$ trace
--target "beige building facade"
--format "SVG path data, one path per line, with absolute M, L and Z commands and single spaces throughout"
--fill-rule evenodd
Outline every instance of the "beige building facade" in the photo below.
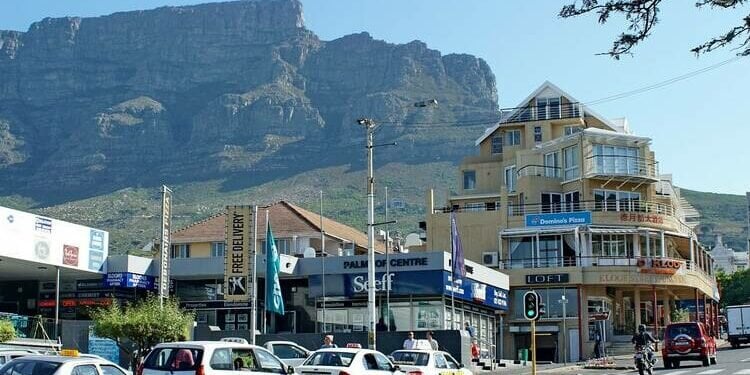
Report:
M 431 190 L 427 195 L 426 250 L 450 250 L 450 212 L 456 212 L 465 257 L 510 275 L 511 307 L 498 332 L 503 337 L 503 357 L 515 357 L 517 350 L 530 347 L 530 324 L 523 319 L 521 296 L 530 289 L 542 295 L 548 314 L 538 322 L 538 359 L 575 361 L 591 357 L 596 338 L 600 336 L 606 348 L 627 342 L 638 324 L 646 324 L 652 332 L 660 333 L 679 310 L 687 310 L 692 320 L 701 319 L 715 328 L 718 294 L 711 257 L 699 243 L 691 225 L 685 221 L 684 204 L 669 175 L 661 175 L 649 138 L 632 134 L 625 119 L 609 120 L 599 115 L 553 84 L 546 82 L 514 108 L 503 112 L 502 121 L 485 132 L 476 142 L 478 155 L 465 158 L 459 168 L 459 188 L 444 201 L 438 201 Z

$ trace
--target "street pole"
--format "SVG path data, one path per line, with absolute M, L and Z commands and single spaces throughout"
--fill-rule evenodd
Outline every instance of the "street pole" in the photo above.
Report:
M 367 171 L 367 190 L 368 212 L 367 225 L 368 247 L 368 312 L 369 316 L 368 329 L 368 348 L 372 350 L 376 350 L 376 335 L 375 337 L 376 323 L 375 288 L 375 253 L 374 244 L 375 240 L 374 235 L 374 199 L 373 154 L 373 141 L 375 124 L 372 119 L 363 119 L 358 122 L 365 127 L 367 134 L 366 142 L 368 168 Z
M 56 298 L 55 305 L 55 318 L 54 337 L 56 341 L 59 336 L 59 318 L 60 296 L 60 268 L 58 265 L 56 268 L 56 281 L 55 300 Z
M 563 294 L 558 302 L 561 303 L 562 307 L 563 316 L 562 323 L 562 341 L 563 363 L 567 363 L 567 340 L 566 317 L 566 306 L 568 301 L 565 295 Z
M 326 261 L 325 242 L 325 238 L 323 224 L 323 192 L 321 189 L 320 194 L 320 227 L 321 245 L 322 267 L 322 273 L 321 277 L 322 281 L 322 318 L 323 322 L 322 327 L 322 332 L 325 333 L 326 331 L 326 285 L 325 281 L 326 277 L 326 272 L 325 265 Z
M 390 311 L 389 307 L 390 289 L 390 283 L 386 283 L 385 287 L 386 291 L 386 304 L 385 315 L 384 319 L 386 322 L 386 331 L 390 331 Z M 386 263 L 386 280 L 390 280 L 389 263 L 389 253 L 391 249 L 390 244 L 390 234 L 386 223 L 386 251 L 385 255 Z M 386 185 L 385 190 L 385 222 L 388 222 L 388 207 L 389 203 L 388 198 L 388 188 Z
M 532 319 L 531 324 L 531 338 L 532 370 L 531 375 L 537 375 L 536 368 L 536 321 Z
M 256 345 L 257 317 L 257 304 L 258 300 L 257 295 L 257 248 L 258 228 L 257 224 L 258 206 L 254 205 L 252 209 L 253 230 L 252 255 L 251 259 L 252 263 L 251 273 L 252 287 L 250 302 L 251 310 L 250 322 L 251 336 L 251 344 Z

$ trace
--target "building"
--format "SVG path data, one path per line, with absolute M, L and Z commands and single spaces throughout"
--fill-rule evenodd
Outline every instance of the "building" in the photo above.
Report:
M 714 270 L 718 272 L 719 271 L 730 274 L 747 269 L 748 265 L 748 255 L 746 251 L 738 252 L 734 251 L 733 249 L 726 246 L 723 242 L 722 235 L 718 234 L 717 233 L 714 246 L 710 253 L 714 261 Z
M 443 203 L 436 203 L 432 191 L 428 192 L 426 225 L 428 250 L 450 249 L 449 212 L 455 211 L 466 257 L 509 274 L 511 289 L 511 310 L 502 329 L 510 331 L 505 343 L 505 357 L 515 356 L 516 350 L 530 347 L 530 326 L 523 318 L 521 297 L 528 290 L 538 291 L 546 304 L 547 315 L 537 325 L 537 331 L 546 333 L 537 340 L 539 358 L 561 361 L 564 357 L 573 362 L 591 356 L 596 335 L 600 332 L 606 346 L 628 341 L 638 324 L 646 324 L 652 332 L 662 330 L 674 309 L 687 309 L 693 318 L 703 320 L 715 327 L 718 295 L 711 257 L 700 245 L 691 226 L 686 223 L 682 200 L 669 175 L 661 175 L 649 138 L 632 134 L 625 119 L 611 120 L 604 118 L 553 84 L 545 82 L 513 109 L 502 112 L 502 120 L 476 140 L 478 155 L 465 158 L 459 168 L 459 188 Z
M 317 332 L 365 332 L 367 321 L 367 277 L 366 234 L 325 217 L 321 219 L 319 215 L 285 201 L 259 208 L 258 235 L 259 253 L 257 270 L 258 274 L 259 308 L 262 312 L 265 271 L 264 255 L 266 226 L 264 218 L 267 211 L 281 259 L 280 281 L 286 309 L 284 317 L 276 317 L 265 326 L 268 332 L 312 333 Z M 450 324 L 454 303 L 458 323 L 467 321 L 474 325 L 488 346 L 494 342 L 496 312 L 506 311 L 508 307 L 508 280 L 506 275 L 471 262 L 467 263 L 467 274 L 451 300 L 449 274 L 449 255 L 441 252 L 406 254 L 385 254 L 381 241 L 377 246 L 376 271 L 377 305 L 385 326 L 398 331 L 443 329 Z M 227 302 L 223 296 L 225 271 L 225 214 L 219 214 L 173 232 L 170 278 L 173 282 L 173 293 L 185 308 L 195 310 L 198 323 L 229 331 L 246 330 L 249 326 L 250 302 Z M 320 247 L 321 231 L 325 238 L 325 251 Z M 264 321 L 260 315 L 257 322 Z

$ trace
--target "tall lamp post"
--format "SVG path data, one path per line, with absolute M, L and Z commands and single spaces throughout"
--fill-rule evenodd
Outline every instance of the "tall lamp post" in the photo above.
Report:
M 395 143 L 384 144 L 380 145 L 374 145 L 374 133 L 377 127 L 375 120 L 370 118 L 361 118 L 356 121 L 365 128 L 366 133 L 367 167 L 367 200 L 368 204 L 367 225 L 368 249 L 368 313 L 369 317 L 368 322 L 368 348 L 376 351 L 376 325 L 375 280 L 375 236 L 374 232 L 375 226 L 386 223 L 375 224 L 374 219 L 374 193 L 373 148 L 381 146 L 391 145 L 395 145 Z M 422 108 L 424 107 L 437 106 L 437 99 L 415 102 L 412 107 Z
M 568 356 L 567 344 L 568 338 L 567 340 L 566 319 L 567 319 L 566 312 L 566 306 L 568 301 L 564 293 L 558 301 L 562 306 L 562 331 L 563 335 L 562 336 L 562 341 L 563 363 L 567 363 L 567 354 Z

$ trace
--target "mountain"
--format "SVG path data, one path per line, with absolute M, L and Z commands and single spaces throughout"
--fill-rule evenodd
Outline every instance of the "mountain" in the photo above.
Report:
M 475 133 L 458 127 L 412 128 L 401 123 L 456 121 L 463 118 L 492 117 L 498 109 L 495 78 L 485 61 L 468 55 L 443 55 L 418 41 L 401 45 L 375 40 L 365 32 L 324 42 L 304 26 L 301 3 L 294 0 L 259 0 L 208 4 L 119 13 L 95 18 L 48 18 L 32 24 L 27 32 L 0 31 L 0 181 L 0 195 L 20 194 L 43 206 L 92 197 L 136 186 L 144 187 L 225 179 L 223 190 L 237 190 L 320 168 L 348 164 L 362 154 L 363 131 L 354 120 L 365 115 L 389 122 L 378 133 L 379 140 L 402 141 L 399 149 L 377 151 L 379 160 L 419 163 L 431 158 L 456 159 L 467 150 L 445 142 L 446 137 L 472 138 Z M 416 110 L 411 103 L 434 97 L 442 104 L 436 109 Z
M 722 234 L 725 245 L 732 248 L 736 251 L 748 251 L 748 244 L 747 209 L 748 205 L 747 198 L 741 195 L 710 193 L 681 189 L 681 194 L 701 213 L 700 224 L 696 230 L 699 236 L 699 240 L 706 245 L 713 247 L 715 243 L 715 234 Z

